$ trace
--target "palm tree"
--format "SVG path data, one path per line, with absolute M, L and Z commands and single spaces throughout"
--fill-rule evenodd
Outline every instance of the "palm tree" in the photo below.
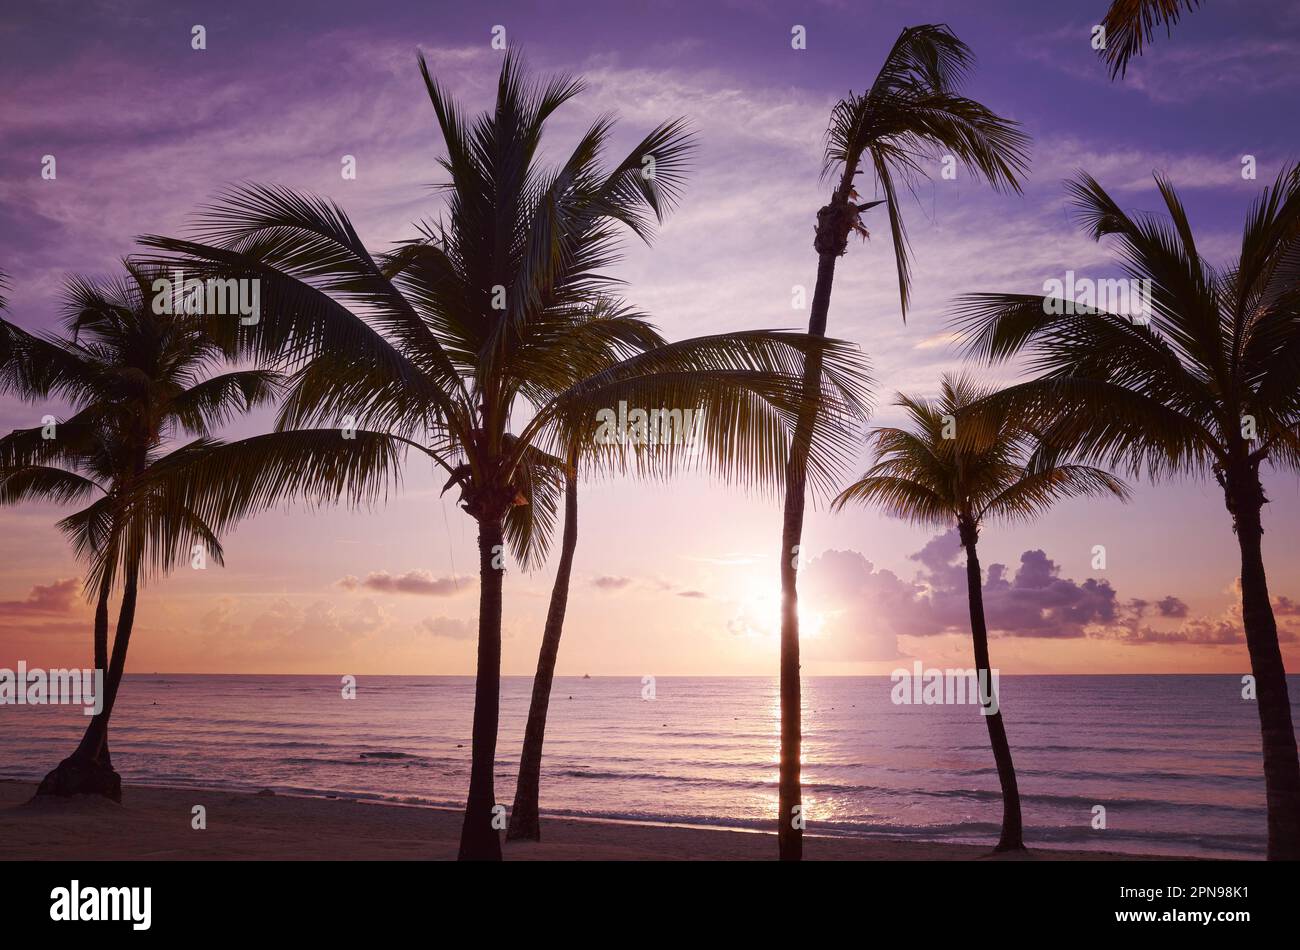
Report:
M 1300 771 L 1286 680 L 1261 552 L 1263 491 L 1259 470 L 1264 462 L 1292 472 L 1300 465 L 1300 166 L 1285 167 L 1249 210 L 1236 259 L 1218 269 L 1200 254 L 1183 204 L 1170 182 L 1158 174 L 1155 180 L 1169 216 L 1125 213 L 1095 179 L 1082 173 L 1068 184 L 1081 224 L 1096 241 L 1112 235 L 1121 267 L 1133 281 L 1149 280 L 1150 303 L 1137 315 L 1114 312 L 1125 307 L 1086 307 L 1037 295 L 981 294 L 965 297 L 960 322 L 969 353 L 1001 361 L 1024 352 L 1039 377 L 1006 390 L 998 399 L 1002 411 L 1019 413 L 1049 429 L 1054 443 L 1078 447 L 1087 458 L 1157 478 L 1179 474 L 1213 475 L 1222 489 L 1240 547 L 1243 624 L 1258 696 L 1268 811 L 1268 854 L 1277 859 L 1300 859 Z
M 922 163 L 941 155 L 950 155 L 974 175 L 995 187 L 1018 191 L 1027 163 L 1028 138 L 1017 127 L 959 92 L 973 61 L 972 51 L 943 25 L 921 25 L 902 30 L 867 92 L 849 95 L 834 107 L 827 135 L 824 175 L 837 179 L 829 203 L 818 211 L 814 247 L 819 258 L 808 331 L 814 338 L 825 335 L 836 262 L 845 254 L 850 233 L 868 236 L 860 214 L 883 201 L 860 203 L 854 180 L 868 163 L 887 209 L 904 318 L 910 295 L 909 256 L 897 185 L 910 185 L 925 174 Z M 805 464 L 812 438 L 810 420 L 797 427 L 786 481 L 780 569 L 782 597 L 780 688 L 781 730 L 778 837 L 782 860 L 799 860 L 802 854 L 801 751 L 799 635 L 796 552 L 801 543 L 805 504 Z M 816 380 L 820 369 L 815 358 L 807 366 L 808 380 Z
M 1001 787 L 1003 806 L 1001 833 L 995 852 L 1024 849 L 1019 791 L 999 699 L 993 692 L 987 628 L 982 599 L 982 577 L 976 543 L 985 520 L 1027 521 L 1061 498 L 1109 493 L 1126 499 L 1126 487 L 1111 475 L 1090 466 L 1064 463 L 1009 415 L 1002 415 L 964 434 L 973 412 L 989 394 L 965 378 L 944 376 L 939 399 L 933 402 L 899 394 L 896 401 L 911 419 L 911 429 L 880 427 L 870 435 L 875 458 L 872 468 L 837 497 L 832 508 L 839 510 L 851 502 L 879 505 L 890 514 L 918 524 L 947 529 L 955 525 L 966 556 L 970 620 L 980 697 Z
M 1153 42 L 1157 27 L 1164 26 L 1167 36 L 1185 11 L 1189 13 L 1200 5 L 1200 0 L 1114 0 L 1100 24 L 1105 30 L 1106 44 L 1101 55 L 1109 67 L 1111 78 L 1124 75 L 1130 58 L 1142 55 L 1143 47 Z
M 222 549 L 213 527 L 191 509 L 165 500 L 154 481 L 157 476 L 200 457 L 214 444 L 206 436 L 231 417 L 273 399 L 280 381 L 273 371 L 256 369 L 209 374 L 231 356 L 205 332 L 206 317 L 155 313 L 154 271 L 126 264 L 126 275 L 110 282 L 70 278 L 64 293 L 66 337 L 32 335 L 3 320 L 0 329 L 5 342 L 0 358 L 0 390 L 34 403 L 60 397 L 75 410 L 68 420 L 15 431 L 0 440 L 0 503 L 93 501 L 58 523 L 87 567 L 86 590 L 95 592 L 94 667 L 105 672 L 101 711 L 93 717 L 78 748 L 43 779 L 36 795 L 102 794 L 120 802 L 122 790 L 108 751 L 108 726 L 123 675 L 141 581 L 164 575 L 201 547 L 215 563 L 222 564 Z M 110 592 L 120 583 L 122 595 L 111 657 L 108 650 Z M 168 451 L 167 442 L 184 433 L 199 439 Z
M 275 434 L 243 447 L 234 473 L 194 466 L 175 496 L 223 517 L 248 507 L 247 490 L 274 498 L 279 471 L 325 496 L 347 484 L 346 477 L 318 476 L 275 441 L 278 436 L 318 440 L 340 432 L 420 452 L 441 469 L 479 529 L 480 601 L 470 783 L 459 854 L 462 859 L 500 859 L 493 770 L 497 737 L 503 576 L 506 550 L 526 569 L 544 557 L 563 482 L 567 450 L 590 435 L 598 410 L 619 405 L 689 409 L 707 405 L 705 441 L 727 449 L 709 462 L 713 470 L 742 476 L 777 458 L 784 465 L 787 441 L 801 407 L 814 405 L 817 434 L 835 446 L 848 443 L 843 419 L 861 414 L 860 360 L 848 345 L 775 331 L 746 331 L 663 344 L 643 320 L 622 306 L 607 306 L 613 281 L 603 271 L 618 259 L 619 224 L 645 240 L 679 193 L 691 141 L 681 121 L 661 124 L 609 170 L 600 161 L 613 124 L 609 116 L 596 120 L 558 170 L 540 168 L 536 155 L 549 115 L 580 91 L 582 83 L 564 76 L 541 85 L 527 81 L 516 56 L 506 53 L 493 110 L 470 122 L 419 61 L 447 150 L 446 218 L 422 225 L 420 237 L 377 257 L 366 249 L 344 211 L 333 203 L 278 187 L 241 186 L 201 216 L 196 241 L 153 236 L 143 240 L 192 273 L 260 279 L 261 321 L 241 331 L 243 348 L 263 359 L 285 359 L 294 370 Z M 807 389 L 800 378 L 805 357 L 819 353 L 827 370 Z
M 531 695 L 513 806 L 510 812 L 507 840 L 541 840 L 539 809 L 542 752 L 551 691 L 567 607 L 573 560 L 577 544 L 577 499 L 580 469 L 591 475 L 629 473 L 664 480 L 689 463 L 713 460 L 715 472 L 730 480 L 743 476 L 747 488 L 778 489 L 786 470 L 785 456 L 756 454 L 752 463 L 739 469 L 728 462 L 738 452 L 751 452 L 753 448 L 731 443 L 738 433 L 701 426 L 702 415 L 687 416 L 684 433 L 680 430 L 670 437 L 684 436 L 684 444 L 637 445 L 609 444 L 585 432 L 564 451 L 564 512 L 561 547 Z M 838 465 L 820 442 L 813 446 L 813 468 L 829 477 Z
M 507 829 L 507 840 L 529 839 L 540 840 L 539 805 L 542 749 L 551 691 L 566 611 L 573 561 L 577 543 L 577 524 L 578 462 L 577 451 L 572 451 L 566 461 L 564 476 L 564 512 L 560 552 L 534 678 L 514 798 Z

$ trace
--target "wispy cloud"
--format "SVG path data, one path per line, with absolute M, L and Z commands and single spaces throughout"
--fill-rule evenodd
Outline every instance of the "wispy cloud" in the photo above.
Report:
M 1160 105 L 1186 104 L 1208 99 L 1225 100 L 1295 88 L 1300 82 L 1294 64 L 1300 54 L 1300 43 L 1285 34 L 1267 36 L 1265 24 L 1275 16 L 1276 8 L 1249 11 L 1244 3 L 1231 20 L 1236 35 L 1221 35 L 1222 23 L 1211 23 L 1204 15 L 1184 20 L 1170 39 L 1162 34 L 1142 55 L 1131 60 L 1124 79 L 1112 81 L 1100 55 L 1092 48 L 1093 24 L 1078 20 L 1019 39 L 1014 48 L 1027 61 L 1098 87 L 1113 87 L 1117 93 L 1132 91 Z
M 433 636 L 457 640 L 469 640 L 477 637 L 477 623 L 468 620 L 453 618 L 445 616 L 438 616 L 424 619 L 420 624 L 421 629 Z
M 392 575 L 386 571 L 370 572 L 363 581 L 352 575 L 346 576 L 338 581 L 338 586 L 350 591 L 361 588 L 388 593 L 399 593 L 441 597 L 454 596 L 471 588 L 471 579 L 454 576 L 436 577 L 426 570 L 412 570 L 399 575 Z
M 0 601 L 0 615 L 5 617 L 43 615 L 57 615 L 70 613 L 77 607 L 77 597 L 81 584 L 76 578 L 68 578 L 55 581 L 48 585 L 33 585 L 26 599 L 18 600 Z

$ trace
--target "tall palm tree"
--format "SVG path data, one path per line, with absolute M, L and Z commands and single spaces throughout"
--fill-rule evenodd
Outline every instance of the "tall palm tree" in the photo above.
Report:
M 28 501 L 91 503 L 58 523 L 87 567 L 86 591 L 95 592 L 94 663 L 105 675 L 101 711 L 92 718 L 78 748 L 43 779 L 37 795 L 102 794 L 120 802 L 122 788 L 108 751 L 108 726 L 122 680 L 141 581 L 167 573 L 201 546 L 216 564 L 222 563 L 222 549 L 214 528 L 187 506 L 171 504 L 154 485 L 155 476 L 200 457 L 213 445 L 209 433 L 235 415 L 273 399 L 279 386 L 278 374 L 264 369 L 245 369 L 212 375 L 231 355 L 205 332 L 206 317 L 154 313 L 154 271 L 127 264 L 125 276 L 107 281 L 70 278 L 64 292 L 65 336 L 37 336 L 1 320 L 0 328 L 5 344 L 0 355 L 0 389 L 34 404 L 57 398 L 71 404 L 74 413 L 65 421 L 15 431 L 0 440 L 0 504 Z M 122 595 L 111 657 L 107 648 L 111 591 L 120 583 Z M 182 434 L 200 437 L 177 448 L 167 444 Z
M 1124 75 L 1129 61 L 1135 56 L 1141 56 L 1144 46 L 1153 42 L 1157 28 L 1163 25 L 1168 35 L 1185 11 L 1189 13 L 1199 7 L 1201 0 L 1113 0 L 1101 23 L 1105 30 L 1106 44 L 1101 53 L 1110 70 L 1111 79 Z
M 1024 353 L 1039 377 L 1008 389 L 996 399 L 1002 411 L 1018 413 L 1049 429 L 1053 443 L 1078 446 L 1087 458 L 1157 478 L 1178 474 L 1213 475 L 1222 489 L 1240 549 L 1243 625 L 1257 690 L 1268 809 L 1268 851 L 1270 858 L 1300 859 L 1300 767 L 1285 674 L 1262 556 L 1263 462 L 1291 472 L 1300 467 L 1300 166 L 1286 166 L 1249 209 L 1236 259 L 1218 268 L 1200 254 L 1185 208 L 1171 183 L 1158 174 L 1155 180 L 1168 215 L 1125 212 L 1093 177 L 1080 173 L 1068 186 L 1082 227 L 1096 240 L 1111 236 L 1121 269 L 1133 280 L 1150 280 L 1149 313 L 1125 314 L 1122 306 L 1092 308 L 1035 295 L 979 294 L 965 298 L 959 320 L 969 353 L 997 361 Z
M 316 440 L 339 432 L 420 452 L 441 469 L 479 529 L 480 603 L 470 782 L 459 854 L 462 859 L 500 859 L 500 838 L 494 822 L 504 548 L 526 568 L 543 558 L 563 483 L 567 449 L 590 435 L 598 411 L 625 401 L 632 407 L 707 408 L 704 440 L 720 448 L 709 467 L 742 475 L 785 456 L 787 440 L 801 409 L 831 446 L 848 443 L 844 419 L 861 414 L 860 360 L 848 345 L 775 331 L 746 331 L 663 344 L 644 321 L 624 307 L 606 307 L 613 281 L 604 271 L 618 259 L 619 224 L 645 240 L 679 192 L 691 142 L 681 121 L 661 124 L 609 170 L 601 164 L 613 122 L 607 115 L 594 122 L 559 169 L 542 169 L 536 155 L 548 117 L 581 90 L 581 83 L 563 76 L 541 85 L 528 81 L 516 56 L 506 53 L 492 110 L 470 122 L 419 60 L 447 151 L 446 215 L 389 254 L 371 255 L 338 205 L 278 187 L 241 186 L 202 215 L 195 240 L 149 236 L 143 241 L 192 273 L 260 279 L 261 320 L 241 331 L 242 346 L 262 359 L 284 359 L 294 371 L 278 422 L 279 436 Z M 240 491 L 256 490 L 265 501 L 276 494 L 275 471 L 306 479 L 310 466 L 294 462 L 272 435 L 244 447 L 234 473 L 193 466 L 177 497 L 223 517 L 248 505 Z M 820 355 L 826 370 L 807 388 L 800 379 L 805 356 Z M 346 479 L 324 476 L 311 485 L 325 494 L 340 488 Z
M 807 332 L 817 338 L 825 335 L 836 263 L 846 251 L 850 233 L 868 234 L 860 215 L 882 201 L 860 203 L 854 180 L 868 165 L 887 210 L 904 318 L 910 297 L 910 264 L 898 185 L 908 186 L 925 175 L 923 162 L 949 154 L 972 174 L 999 189 L 1018 190 L 1027 165 L 1028 138 L 1015 123 L 1002 118 L 960 92 L 974 59 L 970 49 L 944 25 L 922 25 L 903 29 L 868 91 L 843 98 L 833 109 L 827 136 L 823 174 L 837 181 L 828 204 L 818 210 L 814 244 L 819 261 Z M 801 543 L 806 494 L 805 463 L 812 440 L 811 419 L 796 428 L 786 482 L 780 568 L 782 599 L 780 684 L 781 730 L 778 839 L 782 860 L 799 860 L 802 854 L 801 749 L 797 551 Z M 807 365 L 808 380 L 815 381 L 821 369 L 814 358 Z
M 1009 415 L 999 416 L 965 434 L 973 412 L 989 394 L 964 377 L 944 376 L 938 401 L 929 401 L 899 394 L 896 401 L 911 420 L 911 429 L 880 427 L 870 434 L 875 458 L 872 468 L 834 500 L 835 511 L 852 502 L 878 505 L 890 514 L 919 524 L 941 528 L 956 527 L 966 556 L 970 620 L 980 697 L 1004 800 L 1001 833 L 994 851 L 1023 850 L 1022 816 L 1015 771 L 999 699 L 993 692 L 987 627 L 982 600 L 982 575 L 977 553 L 979 533 L 986 520 L 1027 521 L 1061 498 L 1110 493 L 1122 499 L 1128 497 L 1124 484 L 1099 468 L 1063 462 Z

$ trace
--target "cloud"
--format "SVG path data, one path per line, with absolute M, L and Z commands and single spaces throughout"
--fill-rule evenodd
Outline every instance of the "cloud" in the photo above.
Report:
M 372 572 L 363 581 L 350 574 L 337 582 L 338 586 L 348 590 L 354 590 L 360 587 L 387 593 L 400 593 L 442 597 L 453 596 L 468 589 L 468 579 L 453 576 L 435 578 L 429 571 L 413 570 L 400 575 L 391 575 L 386 571 Z
M 1260 93 L 1294 86 L 1298 80 L 1293 66 L 1300 54 L 1300 44 L 1288 38 L 1250 38 L 1193 45 L 1185 42 L 1162 49 L 1150 63 L 1137 62 L 1124 81 L 1158 103 L 1184 103 L 1212 95 L 1222 96 Z
M 1106 632 L 1104 637 L 1135 645 L 1180 643 L 1207 645 L 1234 645 L 1244 642 L 1244 636 L 1240 626 L 1227 619 L 1211 619 L 1199 618 L 1190 620 L 1175 630 L 1159 630 L 1146 626 L 1136 626 L 1130 629 Z
M 822 644 L 812 644 L 810 653 L 854 660 L 887 660 L 901 657 L 898 636 L 922 637 L 969 632 L 969 599 L 964 559 L 955 530 L 934 537 L 909 558 L 920 566 L 911 581 L 873 564 L 857 551 L 830 550 L 815 559 L 801 572 L 801 604 L 822 621 Z M 1133 598 L 1123 602 L 1108 581 L 1089 578 L 1079 581 L 1061 576 L 1060 567 L 1041 548 L 1024 551 L 1014 572 L 1002 563 L 989 563 L 980 583 L 987 625 L 994 635 L 1036 639 L 1104 638 L 1133 645 L 1181 643 L 1223 646 L 1242 642 L 1239 608 L 1220 618 L 1191 618 L 1187 602 L 1172 594 L 1155 601 Z M 1159 629 L 1147 619 L 1183 621 L 1176 629 Z M 1300 605 L 1279 597 L 1279 606 L 1300 613 Z M 1283 640 L 1295 639 L 1291 631 L 1282 631 Z
M 1254 191 L 1276 171 L 1266 160 L 1260 159 L 1256 180 L 1243 179 L 1241 153 L 1228 151 L 1214 153 L 1161 150 L 1129 143 L 1106 147 L 1072 136 L 1047 136 L 1042 144 L 1042 158 L 1034 171 L 1041 181 L 1057 181 L 1073 177 L 1078 170 L 1084 169 L 1112 193 L 1156 190 L 1153 174 L 1159 171 L 1179 189 L 1215 188 Z
M 204 654 L 224 663 L 282 664 L 287 668 L 301 666 L 305 657 L 316 663 L 350 660 L 359 655 L 390 627 L 391 619 L 383 608 L 368 598 L 343 609 L 321 600 L 300 605 L 280 596 L 245 622 L 233 598 L 220 598 L 200 619 Z
M 1091 624 L 1112 623 L 1118 617 L 1116 594 L 1108 582 L 1090 578 L 1080 583 L 1059 576 L 1059 566 L 1038 549 L 1022 553 L 1020 566 L 1013 578 L 1006 581 L 1004 565 L 996 564 L 990 566 L 984 588 L 985 608 L 990 627 L 1012 635 L 1038 637 L 1078 637 L 1084 635 L 1084 628 Z
M 1042 638 L 1076 638 L 1084 636 L 1088 625 L 1112 623 L 1118 617 L 1116 593 L 1107 581 L 1090 578 L 1081 582 L 1059 576 L 1059 566 L 1038 548 L 1021 553 L 1019 566 L 1011 576 L 1005 564 L 989 563 L 982 586 L 986 622 L 991 631 L 1011 636 Z M 958 564 L 961 549 L 955 528 L 932 539 L 910 558 L 923 566 L 918 578 L 919 589 L 912 599 L 895 601 L 885 619 L 900 633 L 923 636 L 969 627 L 968 590 L 964 560 Z
M 1285 596 L 1280 596 L 1275 599 L 1273 606 L 1275 615 L 1282 616 L 1300 616 L 1300 604 Z
M 806 603 L 810 615 L 821 619 L 821 628 L 807 643 L 808 657 L 834 656 L 844 660 L 865 661 L 884 661 L 904 658 L 897 644 L 897 631 L 883 618 L 900 614 L 914 607 L 922 589 L 885 569 L 878 570 L 860 552 L 831 550 L 812 560 L 801 572 L 801 616 Z
M 1163 32 L 1145 55 L 1132 59 L 1122 82 L 1112 82 L 1104 64 L 1090 46 L 1091 25 L 1077 21 L 1049 32 L 1024 37 L 1015 45 L 1019 55 L 1076 79 L 1100 86 L 1117 87 L 1116 91 L 1136 92 L 1161 105 L 1184 104 L 1211 97 L 1231 102 L 1231 98 L 1290 88 L 1300 81 L 1292 66 L 1300 52 L 1300 43 L 1282 34 L 1264 34 L 1231 36 L 1215 35 L 1208 43 L 1195 35 L 1203 29 L 1200 19 L 1180 25 L 1176 41 L 1166 42 Z M 1250 25 L 1260 20 L 1238 15 L 1237 24 Z M 1278 11 L 1271 10 L 1258 17 L 1273 19 Z
M 1120 623 L 1090 631 L 1090 635 L 1136 646 L 1159 644 L 1190 644 L 1210 646 L 1234 646 L 1246 642 L 1240 602 L 1238 598 L 1218 617 L 1189 617 L 1190 609 L 1181 599 L 1170 595 L 1154 604 L 1158 617 L 1183 620 L 1177 628 L 1160 629 L 1143 622 L 1151 605 L 1147 601 L 1136 599 L 1127 602 Z M 1296 642 L 1300 637 L 1296 631 L 1281 626 L 1278 631 L 1279 641 L 1285 643 Z M 1277 603 L 1292 607 L 1289 597 L 1279 597 L 1274 609 L 1280 616 L 1287 616 L 1286 611 L 1276 611 Z M 1239 583 L 1231 586 L 1228 590 L 1240 598 Z
M 1166 597 L 1157 603 L 1157 607 L 1162 617 L 1177 618 L 1185 618 L 1188 614 L 1189 609 L 1187 604 L 1177 597 L 1171 595 Z
M 477 635 L 477 622 L 443 616 L 438 616 L 424 619 L 420 624 L 420 628 L 433 636 L 461 640 L 474 639 Z
M 59 579 L 48 585 L 34 585 L 25 600 L 17 601 L 0 601 L 0 613 L 8 616 L 21 615 L 44 615 L 69 613 L 74 609 L 80 582 L 75 578 Z
M 597 575 L 590 580 L 590 585 L 603 592 L 609 593 L 620 591 L 631 593 L 642 592 L 657 594 L 674 594 L 679 597 L 695 599 L 706 599 L 710 596 L 702 590 L 685 587 L 672 580 L 661 577 L 631 577 L 619 575 Z

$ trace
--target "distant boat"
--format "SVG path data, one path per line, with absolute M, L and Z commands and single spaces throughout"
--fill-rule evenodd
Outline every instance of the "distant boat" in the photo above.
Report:
M 591 679 L 591 676 L 588 674 L 584 674 L 583 679 Z

